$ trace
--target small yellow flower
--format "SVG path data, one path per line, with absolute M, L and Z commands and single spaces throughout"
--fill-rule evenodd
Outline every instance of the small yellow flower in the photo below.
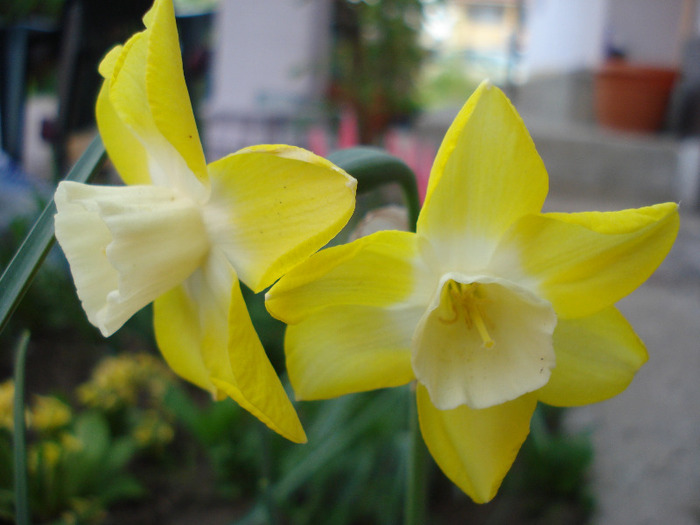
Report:
M 492 500 L 529 431 L 529 421 L 538 401 L 559 406 L 575 406 L 604 400 L 624 390 L 647 357 L 646 348 L 613 304 L 643 283 L 670 251 L 680 224 L 675 203 L 609 213 L 540 213 L 549 187 L 545 168 L 520 117 L 500 90 L 484 82 L 466 104 L 446 134 L 432 169 L 427 194 L 415 233 L 381 231 L 351 243 L 321 251 L 286 275 L 266 295 L 269 312 L 289 324 L 285 344 L 290 378 L 298 399 L 320 399 L 417 381 L 417 400 L 421 431 L 430 452 L 446 475 L 477 502 Z
M 172 426 L 156 411 L 151 410 L 145 412 L 132 432 L 133 437 L 141 447 L 156 446 L 160 446 L 168 444 L 174 437 L 174 431 Z
M 13 415 L 14 391 L 14 380 L 8 380 L 0 384 L 0 429 L 4 428 L 4 429 L 12 431 L 14 427 Z
M 48 432 L 66 426 L 70 421 L 72 417 L 72 412 L 70 407 L 57 398 L 50 396 L 43 396 L 35 395 L 33 401 L 30 416 L 31 425 L 33 429 L 39 432 Z
M 258 293 L 331 239 L 345 224 L 353 211 L 356 181 L 334 165 L 302 149 L 280 145 L 250 147 L 206 165 L 185 83 L 172 0 L 157 0 L 144 19 L 145 29 L 108 53 L 98 68 L 104 80 L 97 102 L 97 122 L 105 147 L 127 187 L 100 187 L 62 181 L 56 192 L 55 234 L 69 262 L 78 293 L 89 320 L 109 337 L 137 311 L 154 301 L 154 321 L 157 343 L 166 361 L 176 373 L 220 399 L 229 396 L 281 435 L 299 443 L 306 440 L 301 424 L 255 332 L 239 287 L 239 279 Z
M 42 441 L 32 445 L 28 452 L 28 468 L 31 473 L 45 473 L 54 469 L 58 463 L 62 455 L 62 448 L 58 443 L 51 441 Z
M 61 446 L 67 452 L 79 452 L 84 449 L 85 445 L 81 440 L 73 434 L 68 432 L 62 432 L 59 437 L 59 442 Z

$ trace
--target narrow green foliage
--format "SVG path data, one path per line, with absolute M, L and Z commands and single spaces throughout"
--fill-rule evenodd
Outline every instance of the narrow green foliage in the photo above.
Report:
M 13 443 L 14 453 L 14 476 L 15 498 L 15 516 L 17 525 L 28 525 L 30 521 L 27 475 L 26 441 L 24 388 L 26 356 L 29 339 L 29 332 L 24 332 L 17 346 L 14 376 L 15 386 L 15 391 L 13 411 L 14 417 Z
M 0 277 L 0 332 L 2 331 L 13 312 L 24 295 L 55 239 L 54 234 L 54 215 L 56 211 L 53 199 L 45 208 L 15 255 Z M 87 182 L 100 170 L 105 158 L 105 149 L 99 136 L 97 136 L 65 178 L 65 180 L 80 182 Z

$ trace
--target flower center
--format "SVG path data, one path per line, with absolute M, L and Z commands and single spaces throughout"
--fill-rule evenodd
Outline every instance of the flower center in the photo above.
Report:
M 442 295 L 440 303 L 443 308 L 448 307 L 450 311 L 449 317 L 438 317 L 439 321 L 445 324 L 452 324 L 463 320 L 469 330 L 476 329 L 482 341 L 482 348 L 491 349 L 495 343 L 488 330 L 487 324 L 491 324 L 484 311 L 484 303 L 488 301 L 480 283 L 462 283 L 450 280 L 441 290 Z
M 557 319 L 550 303 L 517 284 L 502 278 L 486 275 L 466 275 L 455 272 L 450 272 L 442 276 L 433 299 L 416 327 L 412 342 L 412 364 L 416 378 L 427 388 L 434 406 L 444 411 L 463 405 L 476 409 L 488 408 L 511 400 L 542 387 L 548 380 L 555 361 L 552 338 Z

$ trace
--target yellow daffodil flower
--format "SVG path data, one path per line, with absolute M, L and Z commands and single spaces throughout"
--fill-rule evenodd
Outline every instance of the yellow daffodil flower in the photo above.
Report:
M 154 326 L 159 348 L 172 369 L 182 377 L 211 392 L 217 400 L 228 395 L 278 433 L 296 442 L 306 441 L 305 434 L 255 332 L 240 291 L 239 278 L 255 292 L 262 291 L 293 266 L 321 247 L 341 229 L 353 211 L 356 181 L 334 165 L 302 149 L 279 145 L 249 147 L 206 166 L 185 83 L 172 0 L 158 0 L 144 18 L 146 29 L 110 51 L 98 68 L 104 79 L 96 109 L 99 130 L 111 159 L 127 187 L 102 187 L 66 182 L 60 184 L 56 192 L 56 236 L 68 259 L 79 296 L 90 321 L 108 337 L 136 312 L 154 300 Z
M 601 213 L 540 213 L 548 190 L 548 176 L 525 126 L 502 91 L 485 82 L 468 101 L 448 131 L 435 160 L 416 233 L 384 231 L 318 253 L 287 274 L 267 294 L 267 307 L 272 314 L 289 324 L 285 340 L 289 376 L 298 399 L 322 399 L 360 391 L 402 385 L 415 380 L 421 432 L 431 454 L 448 477 L 478 503 L 492 500 L 528 433 L 530 419 L 538 401 L 559 406 L 580 405 L 605 400 L 624 390 L 647 357 L 645 347 L 613 304 L 644 282 L 669 252 L 680 226 L 676 204 L 669 203 L 638 209 Z

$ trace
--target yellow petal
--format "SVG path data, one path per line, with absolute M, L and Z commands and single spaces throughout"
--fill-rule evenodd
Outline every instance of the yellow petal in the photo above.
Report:
M 425 203 L 418 222 L 418 233 L 429 239 L 445 268 L 474 272 L 484 268 L 500 237 L 507 228 L 523 215 L 540 211 L 548 190 L 548 181 L 545 168 L 522 121 L 511 104 L 499 89 L 484 82 L 470 98 L 449 129 L 439 150 L 431 172 Z
M 113 74 L 115 68 L 120 67 L 120 63 L 122 59 L 123 46 L 119 45 L 115 45 L 104 57 L 98 67 L 99 74 L 105 79 L 109 79 Z
M 418 410 L 422 435 L 431 454 L 446 476 L 477 503 L 489 502 L 496 494 L 504 477 L 510 468 L 521 446 L 529 432 L 529 424 L 536 405 L 536 396 L 529 394 L 504 404 L 481 410 L 476 410 L 463 406 L 447 411 L 439 410 L 432 405 L 427 390 L 419 384 L 417 392 Z
M 109 96 L 109 82 L 104 82 L 98 96 L 96 108 L 96 116 L 99 132 L 110 155 L 111 160 L 122 179 L 126 184 L 137 185 L 146 185 L 151 183 L 148 167 L 148 155 L 140 141 L 120 119 L 111 103 Z
M 327 243 L 346 223 L 354 209 L 356 181 L 340 169 L 307 151 L 289 146 L 261 146 L 240 151 L 209 165 L 212 187 L 212 196 L 205 208 L 205 219 L 211 238 L 227 255 L 244 283 L 257 292 L 267 287 L 283 274 Z
M 663 260 L 673 244 L 678 231 L 679 219 L 676 204 L 668 203 L 640 209 L 617 212 L 566 215 L 562 214 L 534 215 L 523 218 L 509 231 L 495 255 L 490 269 L 497 274 L 536 287 L 541 295 L 551 302 L 558 316 L 567 318 L 588 316 L 611 305 L 630 293 L 645 281 Z
M 288 326 L 285 341 L 288 373 L 297 398 L 306 400 L 331 398 L 346 394 L 406 384 L 414 378 L 411 366 L 411 340 L 415 326 L 422 313 L 422 309 L 387 309 L 352 306 L 328 307 L 298 324 Z
M 216 388 L 211 381 L 209 371 L 204 361 L 201 349 L 202 331 L 198 305 L 190 294 L 186 285 L 179 285 L 164 294 L 154 301 L 154 328 L 158 346 L 164 358 L 172 370 L 181 377 L 205 390 L 216 393 Z
M 446 410 L 465 404 L 474 409 L 483 409 L 512 400 L 542 387 L 550 377 L 550 370 L 555 364 L 552 336 L 556 322 L 556 317 L 550 305 L 530 292 L 504 280 L 486 276 L 466 276 L 449 272 L 443 276 L 434 299 L 417 325 L 413 346 L 413 367 L 417 378 L 429 391 L 432 404 L 439 409 Z
M 216 371 L 213 375 L 213 381 L 221 389 L 227 392 L 235 400 L 272 429 L 293 442 L 302 443 L 307 441 L 305 433 L 294 409 L 281 383 L 264 350 L 250 319 L 236 279 L 231 301 L 229 316 L 229 354 L 233 375 L 236 381 L 229 383 L 231 388 L 217 378 Z
M 289 272 L 266 294 L 266 305 L 271 314 L 291 325 L 328 306 L 341 305 L 386 306 L 400 303 L 427 305 L 436 286 L 436 282 L 417 256 L 416 236 L 408 232 L 387 231 L 376 233 L 359 239 L 351 243 L 322 250 Z
M 145 19 L 148 35 L 148 64 L 145 81 L 149 104 L 156 127 L 183 157 L 191 171 L 203 181 L 207 181 L 206 164 L 185 81 L 174 10 L 171 0 L 157 0 Z
M 642 342 L 629 324 L 616 308 L 610 307 L 591 316 L 577 319 L 560 320 L 554 332 L 554 341 L 557 364 L 547 384 L 537 392 L 540 401 L 557 406 L 577 406 L 602 401 L 617 395 L 627 387 L 640 367 L 647 361 L 647 352 Z
M 79 295 L 90 320 L 107 336 L 115 332 L 131 316 L 163 293 L 180 283 L 201 264 L 209 248 L 198 206 L 188 198 L 178 196 L 168 188 L 152 186 L 95 186 L 63 181 L 58 187 L 55 198 L 58 212 L 55 220 L 57 237 L 69 262 Z
M 189 102 L 169 117 L 171 129 L 167 137 L 159 127 L 164 125 L 154 119 L 153 104 L 168 105 L 163 99 L 172 96 L 169 91 L 162 91 L 162 86 L 151 94 L 147 76 L 152 69 L 178 67 L 178 64 L 163 63 L 169 56 L 152 57 L 150 53 L 151 28 L 132 36 L 118 52 L 114 50 L 108 54 L 102 72 L 108 72 L 111 68 L 111 76 L 104 81 L 109 84 L 109 100 L 116 116 L 121 122 L 141 144 L 148 157 L 148 165 L 151 182 L 157 185 L 175 187 L 201 201 L 207 197 L 206 171 L 195 173 L 188 164 L 193 162 L 192 150 L 184 149 L 181 142 L 170 142 L 176 128 L 181 135 L 194 135 L 188 119 L 177 117 L 180 113 L 187 115 L 191 110 Z M 105 142 L 106 149 L 117 167 L 130 163 L 129 159 L 121 159 L 120 156 L 128 155 L 128 150 L 116 146 L 111 142 Z M 195 149 L 202 149 L 197 138 Z M 127 181 L 131 176 L 127 173 L 122 175 Z M 97 113 L 98 125 L 103 114 Z M 175 95 L 179 92 L 178 87 L 173 87 Z
M 173 370 L 184 378 L 211 392 L 217 400 L 228 395 L 274 431 L 295 442 L 306 442 L 306 437 L 295 411 L 266 355 L 254 329 L 243 299 L 235 272 L 222 254 L 214 250 L 203 268 L 195 273 L 180 287 L 166 294 L 154 302 L 154 322 L 159 348 Z

